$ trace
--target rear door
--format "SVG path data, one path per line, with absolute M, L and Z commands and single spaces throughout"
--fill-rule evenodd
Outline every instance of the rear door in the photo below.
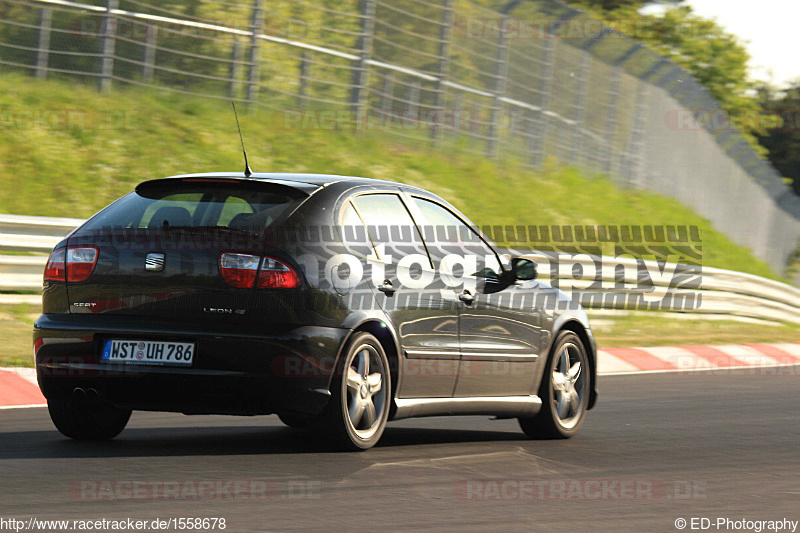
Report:
M 454 397 L 526 395 L 530 394 L 534 381 L 541 331 L 538 314 L 531 299 L 525 299 L 516 284 L 504 285 L 498 282 L 503 272 L 498 255 L 468 224 L 446 206 L 429 198 L 412 195 L 412 201 L 425 221 L 422 230 L 428 248 L 441 277 L 448 281 L 449 290 L 454 291 L 459 303 L 459 327 L 460 365 Z
M 451 397 L 455 384 L 459 356 L 458 345 L 458 320 L 453 301 L 445 301 L 435 284 L 436 276 L 417 226 L 398 191 L 357 194 L 350 199 L 350 204 L 360 220 L 366 225 L 369 237 L 375 249 L 375 254 L 367 259 L 369 267 L 367 273 L 371 278 L 377 301 L 389 316 L 398 333 L 404 353 L 401 359 L 403 377 L 398 394 L 402 398 L 429 397 Z

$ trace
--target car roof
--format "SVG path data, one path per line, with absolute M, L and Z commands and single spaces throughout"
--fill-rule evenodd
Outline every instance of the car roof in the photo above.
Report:
M 362 177 L 327 174 L 303 173 L 272 173 L 254 172 L 247 176 L 242 172 L 211 172 L 209 173 L 196 173 L 175 175 L 141 182 L 136 187 L 137 191 L 142 187 L 184 180 L 212 180 L 216 179 L 240 181 L 244 183 L 268 183 L 292 187 L 301 190 L 310 195 L 319 190 L 333 184 L 341 184 L 346 187 L 371 186 L 397 187 L 431 196 L 430 192 L 424 189 L 399 182 Z

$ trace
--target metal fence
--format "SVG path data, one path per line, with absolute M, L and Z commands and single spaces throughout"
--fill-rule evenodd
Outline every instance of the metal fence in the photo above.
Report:
M 510 13 L 499 13 L 467 0 L 237 0 L 222 2 L 170 2 L 167 7 L 138 0 L 97 0 L 83 4 L 61 0 L 0 0 L 0 69 L 27 72 L 39 78 L 61 77 L 93 79 L 104 92 L 118 85 L 148 86 L 162 90 L 244 102 L 275 111 L 272 127 L 291 129 L 318 128 L 359 128 L 452 152 L 469 151 L 540 167 L 547 158 L 609 175 L 623 187 L 644 188 L 674 197 L 712 221 L 718 229 L 782 272 L 800 237 L 800 202 L 768 163 L 760 159 L 701 85 L 674 63 L 556 0 L 518 2 Z M 700 111 L 714 118 L 711 128 L 697 120 Z

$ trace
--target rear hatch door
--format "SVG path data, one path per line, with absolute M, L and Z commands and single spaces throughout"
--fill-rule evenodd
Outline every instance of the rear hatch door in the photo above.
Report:
M 170 179 L 147 182 L 96 215 L 69 237 L 68 247 L 96 247 L 97 262 L 90 278 L 82 282 L 67 282 L 70 313 L 147 317 L 164 321 L 209 320 L 246 320 L 256 304 L 258 292 L 252 287 L 235 287 L 226 282 L 221 273 L 221 256 L 227 253 L 275 257 L 289 263 L 291 259 L 276 248 L 272 228 L 286 218 L 309 194 L 307 190 L 283 184 L 240 180 L 210 179 Z

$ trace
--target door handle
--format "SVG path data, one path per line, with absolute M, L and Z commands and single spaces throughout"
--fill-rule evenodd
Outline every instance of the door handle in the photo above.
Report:
M 460 301 L 464 302 L 465 304 L 470 305 L 474 302 L 475 298 L 475 296 L 471 294 L 468 290 L 464 290 L 458 297 Z
M 397 289 L 393 286 L 391 280 L 387 279 L 383 283 L 377 286 L 378 290 L 388 295 L 388 296 L 392 296 Z

